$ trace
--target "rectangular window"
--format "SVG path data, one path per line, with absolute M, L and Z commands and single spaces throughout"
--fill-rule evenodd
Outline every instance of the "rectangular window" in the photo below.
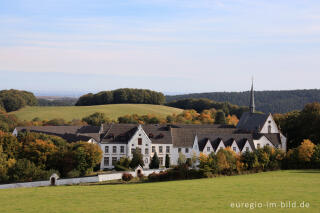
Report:
M 180 153 L 181 152 L 181 148 L 178 148 L 178 152 Z
M 120 153 L 124 153 L 124 146 L 121 146 L 120 149 Z
M 163 157 L 159 157 L 160 165 L 161 167 L 163 164 Z
M 148 158 L 145 159 L 145 164 L 148 164 Z
M 210 152 L 210 147 L 207 147 L 207 152 Z
M 159 153 L 163 153 L 163 147 L 161 146 L 159 146 Z
M 166 153 L 170 153 L 170 146 L 166 146 Z
M 117 147 L 115 146 L 113 146 L 113 153 L 116 153 L 117 151 Z
M 115 165 L 117 161 L 117 157 L 112 157 L 112 165 L 114 166 Z
M 246 147 L 246 152 L 249 152 L 249 147 Z
M 155 146 L 152 146 L 152 153 L 156 152 L 155 151 Z
M 185 153 L 189 153 L 189 149 L 187 148 L 185 148 Z
M 257 146 L 258 150 L 260 148 L 260 144 L 258 142 Z
M 131 150 L 131 155 L 133 153 L 135 149 L 133 147 Z
M 105 153 L 109 153 L 109 146 L 105 146 Z
M 236 152 L 236 147 L 233 147 L 233 151 Z
M 109 157 L 104 157 L 104 166 L 109 166 Z
M 145 150 L 145 154 L 148 155 L 149 153 L 149 151 L 147 147 Z
M 142 138 L 138 138 L 138 145 L 142 145 Z

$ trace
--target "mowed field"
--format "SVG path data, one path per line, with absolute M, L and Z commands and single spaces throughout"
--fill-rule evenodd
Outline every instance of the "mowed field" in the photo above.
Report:
M 181 212 L 188 213 L 195 212 L 199 213 L 220 212 L 320 212 L 320 170 L 300 171 L 291 171 L 279 171 L 237 176 L 193 180 L 135 184 L 107 185 L 77 186 L 67 186 L 11 189 L 0 190 L 0 212 L 28 212 L 32 213 L 55 212 L 64 212 L 68 213 L 72 212 L 81 213 L 99 212 L 116 213 L 149 213 Z M 264 205 L 261 209 L 256 206 L 252 211 L 245 207 L 239 208 L 232 208 L 230 203 L 249 203 L 256 204 L 261 203 Z M 281 208 L 281 201 L 297 201 L 297 208 Z M 310 203 L 309 208 L 299 208 L 298 206 L 302 201 Z M 268 209 L 266 205 L 271 202 L 277 205 Z
M 152 114 L 160 116 L 165 117 L 174 113 L 179 114 L 183 110 L 175 108 L 161 105 L 135 104 L 112 104 L 110 105 L 82 106 L 76 106 L 40 107 L 26 107 L 17 111 L 9 113 L 15 115 L 21 120 L 31 121 L 33 118 L 38 117 L 42 120 L 48 120 L 56 118 L 62 118 L 67 121 L 71 121 L 73 119 L 81 119 L 84 117 L 96 112 L 100 112 L 105 113 L 108 117 L 112 119 L 116 119 L 120 116 L 128 114 L 136 114 L 141 115 Z

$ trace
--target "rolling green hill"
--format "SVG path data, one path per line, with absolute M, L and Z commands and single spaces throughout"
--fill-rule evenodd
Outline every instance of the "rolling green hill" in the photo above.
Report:
M 56 118 L 62 118 L 67 121 L 71 121 L 73 119 L 81 119 L 84 117 L 96 112 L 100 112 L 105 113 L 108 117 L 112 119 L 116 119 L 121 116 L 128 114 L 137 114 L 139 115 L 152 114 L 164 117 L 168 115 L 172 115 L 174 113 L 178 114 L 182 112 L 182 110 L 177 108 L 169 107 L 161 105 L 135 104 L 112 104 L 108 105 L 82 106 L 66 106 L 42 107 L 44 106 L 26 107 L 21 109 L 10 113 L 15 115 L 21 120 L 31 121 L 33 118 L 38 117 L 42 120 L 48 120 Z

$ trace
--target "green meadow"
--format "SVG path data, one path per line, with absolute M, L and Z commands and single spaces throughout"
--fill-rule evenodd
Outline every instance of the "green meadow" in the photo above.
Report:
M 112 119 L 116 119 L 120 116 L 128 114 L 135 114 L 142 115 L 151 114 L 163 117 L 165 117 L 174 113 L 179 114 L 183 110 L 175 108 L 161 105 L 135 104 L 111 104 L 109 105 L 83 106 L 75 106 L 41 107 L 37 106 L 33 107 L 26 107 L 14 112 L 9 113 L 15 115 L 21 120 L 31 121 L 33 118 L 38 117 L 42 120 L 50 120 L 56 118 L 62 118 L 67 121 L 70 121 L 74 119 L 80 119 L 96 112 L 100 112 L 105 113 L 108 117 Z
M 64 212 L 68 213 L 72 212 L 81 213 L 97 212 L 118 213 L 139 213 L 148 212 L 152 213 L 181 212 L 189 213 L 194 212 L 204 213 L 215 212 L 320 212 L 320 170 L 290 170 L 226 177 L 221 177 L 206 179 L 135 184 L 72 186 L 41 187 L 37 188 L 24 188 L 0 190 L 0 212 L 28 212 L 32 213 L 55 212 Z M 296 202 L 297 208 L 281 208 L 281 202 Z M 252 204 L 253 209 L 246 208 L 244 203 Z M 304 200 L 305 208 L 301 208 L 299 206 Z M 240 208 L 236 208 L 237 203 L 243 206 Z M 259 202 L 265 206 L 258 208 Z M 230 207 L 234 202 L 234 208 Z M 274 202 L 277 206 L 272 206 Z M 270 205 L 268 209 L 266 205 Z M 306 207 L 309 203 L 309 208 Z

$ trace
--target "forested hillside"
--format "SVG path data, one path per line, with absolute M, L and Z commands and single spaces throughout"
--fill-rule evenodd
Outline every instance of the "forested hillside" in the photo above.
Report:
M 258 111 L 276 113 L 284 113 L 295 110 L 301 110 L 307 103 L 316 102 L 320 102 L 320 89 L 313 89 L 311 90 L 299 90 L 277 91 L 259 91 L 255 92 L 255 98 L 256 108 Z M 223 92 L 201 93 L 197 93 L 191 94 L 170 96 L 166 96 L 167 103 L 171 102 L 175 100 L 179 100 L 189 98 L 207 98 L 219 102 L 229 102 L 229 103 L 241 106 L 248 106 L 249 102 L 249 96 L 250 92 L 248 91 L 246 92 Z

